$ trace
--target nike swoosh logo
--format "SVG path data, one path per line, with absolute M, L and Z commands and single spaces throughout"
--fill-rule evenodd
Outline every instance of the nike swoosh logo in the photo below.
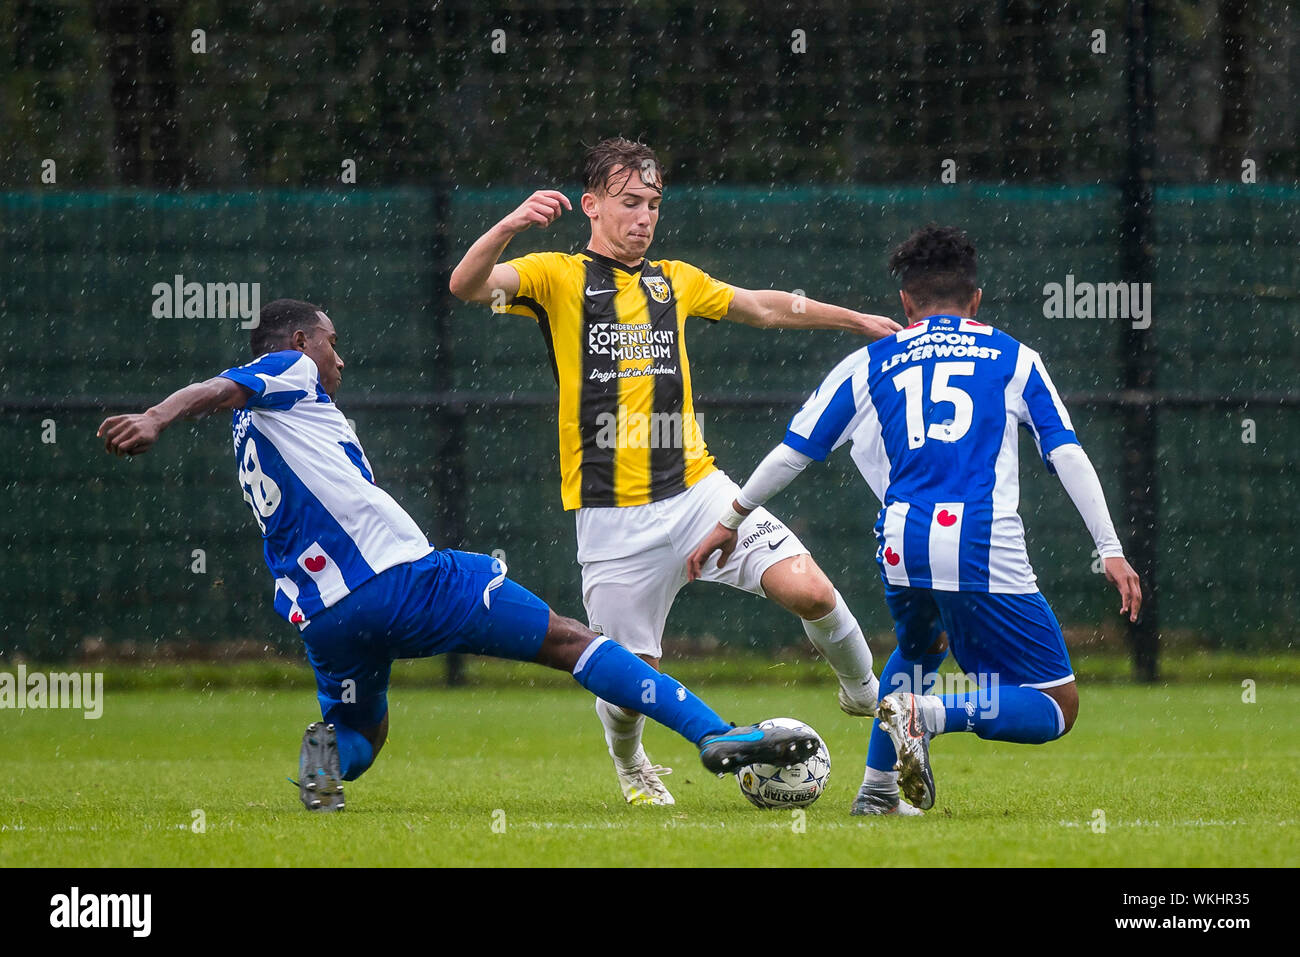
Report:
M 611 288 L 607 289 L 594 290 L 588 286 L 586 289 L 586 295 L 593 296 L 615 292 L 616 290 Z
M 788 535 L 779 541 L 775 543 L 769 543 L 768 548 L 774 551 L 790 537 Z
M 910 735 L 915 738 L 921 738 L 924 734 L 923 730 L 918 728 L 917 713 L 914 698 L 910 703 L 908 721 L 908 730 Z

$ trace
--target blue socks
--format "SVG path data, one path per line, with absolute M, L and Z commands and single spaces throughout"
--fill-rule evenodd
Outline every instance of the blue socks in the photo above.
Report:
M 357 731 L 345 725 L 335 722 L 335 731 L 342 777 L 346 781 L 354 780 L 367 770 L 374 760 L 373 748 L 368 740 Z
M 997 686 L 978 693 L 941 695 L 945 711 L 945 732 L 972 731 L 983 739 L 1032 744 L 1046 743 L 1060 736 L 1064 729 L 1060 710 L 1054 701 L 1040 690 L 1018 686 Z
M 730 730 L 730 726 L 702 701 L 669 675 L 659 672 L 612 640 L 600 636 L 588 646 L 574 668 L 573 676 L 584 688 L 608 702 L 645 715 L 677 732 L 697 746 L 705 736 Z

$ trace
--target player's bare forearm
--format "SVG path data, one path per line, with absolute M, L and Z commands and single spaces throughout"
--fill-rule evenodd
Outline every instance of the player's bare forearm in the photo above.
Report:
M 491 301 L 490 277 L 501 256 L 516 232 L 508 227 L 504 221 L 495 225 L 475 242 L 452 272 L 450 279 L 450 292 L 462 301 L 486 303 Z
M 517 208 L 490 229 L 473 244 L 451 274 L 449 286 L 452 294 L 466 302 L 490 303 L 495 300 L 512 298 L 519 288 L 519 276 L 511 267 L 498 265 L 498 261 L 513 237 L 533 226 L 545 228 L 556 220 L 564 209 L 572 209 L 570 201 L 557 190 L 540 190 L 535 192 Z
M 737 288 L 735 297 L 726 318 L 762 328 L 779 328 L 845 330 L 874 338 L 884 337 L 900 330 L 901 326 L 888 317 L 858 312 L 789 292 L 774 290 L 749 290 Z
M 100 425 L 96 436 L 104 438 L 106 452 L 118 455 L 140 454 L 151 448 L 163 431 L 179 419 L 195 419 L 221 409 L 243 408 L 251 392 L 232 380 L 222 377 L 215 377 L 203 382 L 193 383 L 173 393 L 161 402 L 140 414 L 127 414 L 108 417 Z

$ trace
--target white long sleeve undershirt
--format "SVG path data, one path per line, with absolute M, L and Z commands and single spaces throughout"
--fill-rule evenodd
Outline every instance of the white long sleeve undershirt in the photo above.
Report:
M 1093 538 L 1099 555 L 1102 559 L 1123 556 L 1123 550 L 1114 528 L 1099 479 L 1089 457 L 1079 444 L 1067 444 L 1058 447 L 1049 453 L 1048 458 Z
M 776 446 L 756 468 L 738 494 L 736 501 L 742 507 L 750 511 L 760 506 L 789 485 L 806 467 L 813 459 L 783 443 Z

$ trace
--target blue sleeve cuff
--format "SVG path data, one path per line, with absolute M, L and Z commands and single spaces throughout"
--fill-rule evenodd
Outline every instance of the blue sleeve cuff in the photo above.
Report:
M 239 368 L 235 368 L 219 373 L 219 377 L 224 377 L 253 392 L 255 396 L 261 396 L 265 388 L 265 381 L 256 375 Z
M 1070 444 L 1081 445 L 1075 433 L 1071 430 L 1062 430 L 1054 433 L 1050 436 L 1045 438 L 1040 436 L 1040 449 L 1044 463 L 1050 474 L 1055 475 L 1056 471 L 1049 459 L 1050 453 L 1059 447 Z
M 782 443 L 793 449 L 818 461 L 824 461 L 831 450 L 815 443 L 811 440 L 791 431 L 787 431 Z

